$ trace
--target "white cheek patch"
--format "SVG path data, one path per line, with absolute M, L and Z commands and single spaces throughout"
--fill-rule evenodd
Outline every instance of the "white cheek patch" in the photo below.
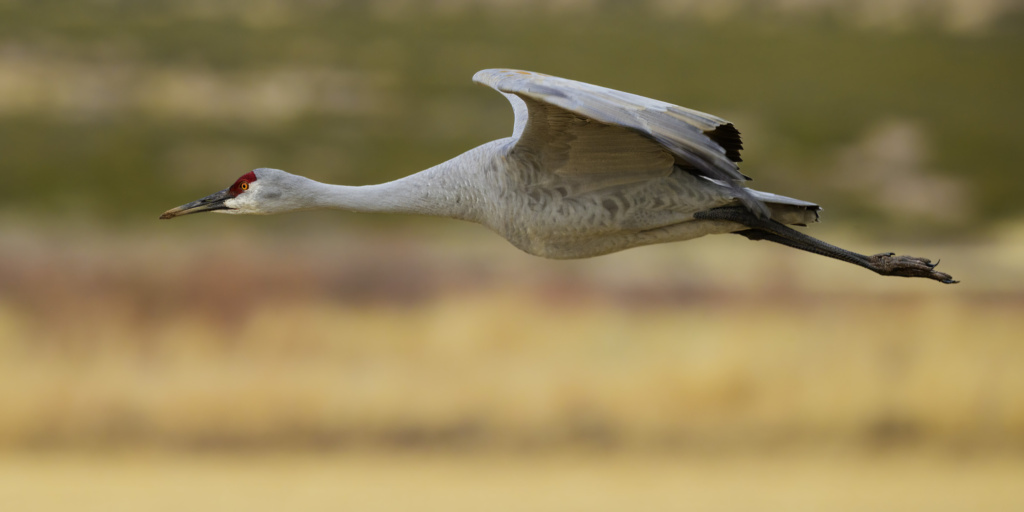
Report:
M 258 193 L 260 185 L 258 182 L 250 182 L 248 190 L 233 198 L 228 199 L 224 201 L 224 205 L 230 209 L 224 210 L 219 210 L 220 213 L 235 214 L 258 214 L 260 211 L 256 204 L 256 197 Z
M 234 214 L 245 213 L 240 211 L 237 198 L 232 198 L 224 201 L 224 204 L 228 209 L 215 210 L 214 213 L 229 214 Z

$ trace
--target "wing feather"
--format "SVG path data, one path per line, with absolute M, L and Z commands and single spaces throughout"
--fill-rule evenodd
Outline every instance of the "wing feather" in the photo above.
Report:
M 580 82 L 532 72 L 503 69 L 487 69 L 474 74 L 473 80 L 497 90 L 510 99 L 516 114 L 514 136 L 520 139 L 516 146 L 529 144 L 536 148 L 552 139 L 552 127 L 548 120 L 553 115 L 552 106 L 579 118 L 624 129 L 604 134 L 609 138 L 602 144 L 590 145 L 589 149 L 606 148 L 605 156 L 611 158 L 613 145 L 608 142 L 613 136 L 622 138 L 635 149 L 643 146 L 623 135 L 633 133 L 654 141 L 680 166 L 732 188 L 739 199 L 757 214 L 767 216 L 767 208 L 738 183 L 749 178 L 738 171 L 739 152 L 742 147 L 739 132 L 728 121 L 709 114 L 633 94 Z M 650 174 L 651 168 L 641 166 L 637 169 Z M 601 159 L 593 155 L 595 162 Z
M 562 109 L 528 99 L 521 100 L 526 105 L 529 119 L 516 144 L 516 151 L 533 159 L 559 183 L 571 186 L 580 193 L 668 176 L 673 170 L 673 158 L 662 146 L 638 133 L 620 126 L 603 124 Z
M 491 87 L 503 93 L 511 94 L 556 106 L 577 114 L 603 123 L 622 126 L 641 132 L 662 144 L 678 158 L 702 170 L 706 169 L 714 174 L 708 177 L 719 179 L 746 180 L 736 165 L 741 147 L 738 131 L 726 120 L 701 112 L 637 95 L 585 83 L 532 72 L 500 69 L 482 70 L 474 75 L 474 81 Z

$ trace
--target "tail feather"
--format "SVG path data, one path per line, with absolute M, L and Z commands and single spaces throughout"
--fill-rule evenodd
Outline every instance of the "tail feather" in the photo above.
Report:
M 765 203 L 770 210 L 772 219 L 783 224 L 796 225 L 805 225 L 819 221 L 820 206 L 814 203 L 771 193 L 748 189 L 749 193 L 755 198 Z
M 730 183 L 702 176 L 706 180 L 719 186 L 729 189 L 728 194 L 759 218 L 764 219 L 770 218 L 784 224 L 804 225 L 818 221 L 818 213 L 821 209 L 820 205 L 810 202 L 744 187 L 735 182 Z

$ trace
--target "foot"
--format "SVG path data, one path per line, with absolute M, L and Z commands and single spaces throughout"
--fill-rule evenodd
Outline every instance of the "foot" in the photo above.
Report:
M 869 257 L 868 260 L 872 270 L 881 275 L 887 275 L 909 277 L 923 277 L 949 284 L 958 283 L 949 275 L 933 269 L 939 262 L 931 263 L 929 259 L 909 256 L 897 256 L 893 253 L 881 253 Z

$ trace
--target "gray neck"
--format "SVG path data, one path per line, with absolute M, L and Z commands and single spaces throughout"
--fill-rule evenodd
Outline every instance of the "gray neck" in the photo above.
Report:
M 473 187 L 460 171 L 447 162 L 433 168 L 393 181 L 381 184 L 362 186 L 333 185 L 314 182 L 310 185 L 316 189 L 312 195 L 316 202 L 316 207 L 340 209 L 357 212 L 413 214 L 435 216 L 477 221 Z

